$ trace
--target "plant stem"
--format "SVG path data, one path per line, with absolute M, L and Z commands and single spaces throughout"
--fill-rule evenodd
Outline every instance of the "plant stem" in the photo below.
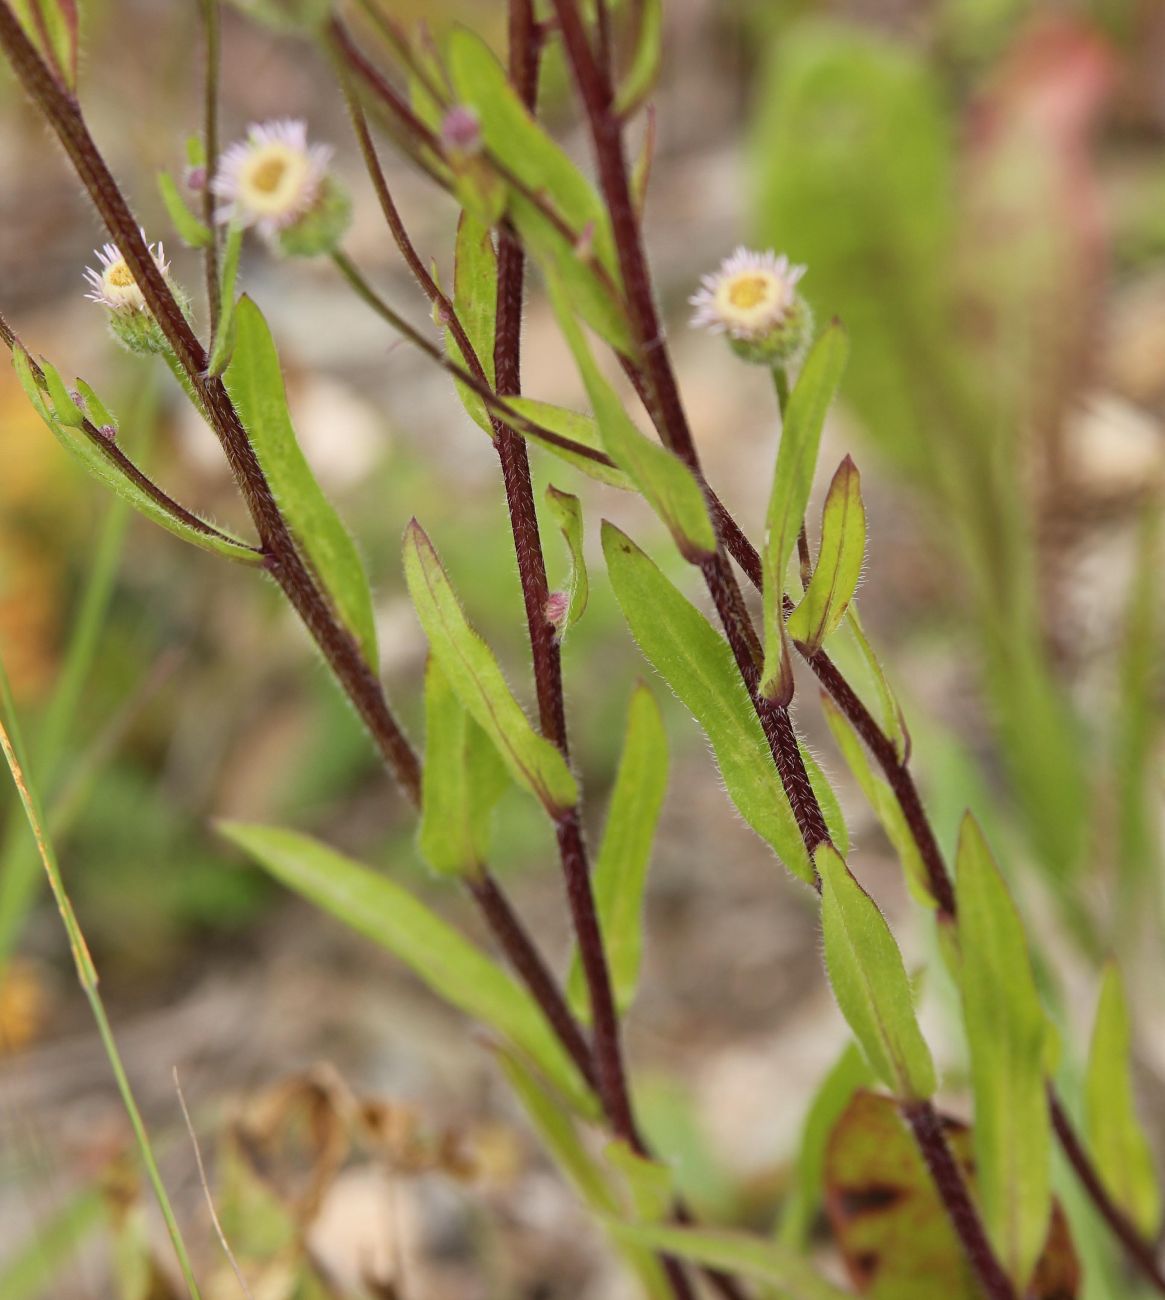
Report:
M 1165 1272 L 1158 1261 L 1156 1252 L 1110 1197 L 1054 1089 L 1049 1084 L 1048 1097 L 1053 1127 L 1065 1155 L 1086 1192 L 1130 1259 L 1159 1293 L 1165 1295 Z
M 215 218 L 215 196 L 212 184 L 216 173 L 219 154 L 219 85 L 221 62 L 221 19 L 218 0 L 202 0 L 205 35 L 205 52 L 204 123 L 205 175 L 202 196 L 202 217 L 211 235 L 204 252 L 204 269 L 211 339 L 218 333 L 221 288 L 219 282 L 218 257 L 219 236 Z
M 941 1200 L 989 1300 L 1016 1300 L 1015 1289 L 996 1257 L 957 1163 L 946 1140 L 941 1121 L 932 1105 L 927 1100 L 902 1103 L 902 1113 L 914 1136 Z

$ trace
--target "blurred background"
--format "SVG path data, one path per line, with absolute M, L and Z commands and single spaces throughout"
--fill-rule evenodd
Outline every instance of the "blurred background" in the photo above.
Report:
M 1083 1057 L 1102 957 L 1118 950 L 1133 999 L 1139 1095 L 1160 1150 L 1165 1141 L 1165 1036 L 1161 1005 L 1163 620 L 1158 528 L 1165 464 L 1165 13 L 1158 0 L 835 0 L 668 0 L 647 233 L 683 389 L 709 477 L 750 535 L 759 538 L 778 427 L 767 378 L 685 323 L 697 279 L 741 242 L 784 251 L 810 268 L 802 285 L 820 320 L 842 317 L 854 344 L 842 406 L 825 433 L 820 483 L 848 451 L 862 469 L 871 540 L 859 606 L 907 712 L 919 781 L 947 849 L 966 806 L 984 820 L 1046 960 L 1041 975 L 1073 1061 Z M 266 1196 L 264 1297 L 310 1296 L 289 1245 L 299 1224 L 346 1294 L 445 1298 L 631 1295 L 593 1230 L 538 1153 L 475 1035 L 384 955 L 272 886 L 214 837 L 215 817 L 291 823 L 408 882 L 474 935 L 477 918 L 419 865 L 411 819 L 277 591 L 127 515 L 66 458 L 0 366 L 0 644 L 81 923 L 89 937 L 117 1033 L 213 1295 L 228 1296 L 173 1085 L 176 1066 L 226 1204 Z M 644 988 L 628 1028 L 647 1126 L 708 1218 L 762 1229 L 779 1215 L 805 1105 L 848 1037 L 823 979 L 813 904 L 734 815 L 695 725 L 654 681 L 668 723 L 673 777 L 653 864 Z M 355 301 L 329 263 L 275 262 L 258 243 L 245 250 L 242 277 L 276 330 L 304 451 L 358 539 L 374 581 L 389 698 L 418 738 L 424 645 L 403 590 L 398 541 L 411 514 L 423 521 L 522 699 L 531 698 L 522 606 L 495 456 L 441 374 Z M 159 1235 L 123 1155 L 129 1132 L 14 800 L 4 793 L 0 855 L 0 1295 L 110 1296 L 110 1251 Z M 124 441 L 184 503 L 241 530 L 246 521 L 215 442 L 159 367 L 117 352 L 80 278 L 104 236 L 64 161 L 4 70 L 0 89 L 0 307 L 31 349 L 96 385 L 120 416 Z M 180 171 L 201 111 L 199 6 L 142 0 L 85 3 L 82 99 L 97 141 L 198 305 L 201 268 L 168 228 L 154 174 Z M 427 315 L 382 225 L 327 65 L 310 47 L 224 11 L 223 140 L 268 117 L 304 117 L 314 140 L 331 142 L 356 206 L 347 252 L 423 328 Z M 603 577 L 597 523 L 606 514 L 667 555 L 655 524 L 633 504 L 536 454 L 535 472 L 585 498 L 592 602 L 564 647 L 571 737 L 597 834 L 633 683 L 646 673 Z M 931 942 L 888 846 L 827 736 L 810 677 L 799 680 L 798 722 L 843 796 L 861 874 L 887 909 L 909 960 L 924 960 Z M 570 947 L 552 840 L 537 813 L 516 795 L 500 807 L 493 860 L 547 952 L 562 961 Z M 384 146 L 385 167 L 417 247 L 451 277 L 453 205 Z M 536 286 L 526 311 L 525 384 L 531 395 L 582 406 L 581 388 Z M 473 0 L 383 0 L 392 15 L 439 28 L 460 18 L 501 40 L 505 6 Z M 552 56 L 544 77 L 544 111 L 579 160 L 588 158 L 565 68 Z M 344 1097 L 372 1098 L 398 1158 L 388 1174 L 344 1127 Z M 923 1018 L 947 1070 L 945 1099 L 959 1113 L 963 1072 L 937 976 Z M 1110 1296 L 1111 1262 L 1084 1234 L 1092 1297 Z M 171 1295 L 161 1258 L 141 1296 Z M 250 1146 L 232 1139 L 240 1114 L 252 1119 Z M 547 532 L 552 581 L 567 566 Z

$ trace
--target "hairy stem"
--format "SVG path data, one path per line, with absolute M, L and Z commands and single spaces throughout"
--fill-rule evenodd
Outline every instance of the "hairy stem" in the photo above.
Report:
M 902 1104 L 902 1113 L 913 1134 L 941 1200 L 989 1300 L 1016 1300 L 1016 1292 L 994 1253 L 979 1215 L 970 1197 L 965 1181 L 947 1142 L 939 1116 L 929 1102 L 920 1101 Z
M 219 84 L 221 64 L 221 20 L 218 0 L 203 0 L 206 68 L 205 72 L 203 137 L 206 160 L 202 197 L 202 217 L 211 235 L 204 251 L 204 270 L 211 339 L 217 335 L 219 326 L 220 294 L 218 258 L 219 238 L 215 217 L 215 197 L 213 185 L 219 159 Z

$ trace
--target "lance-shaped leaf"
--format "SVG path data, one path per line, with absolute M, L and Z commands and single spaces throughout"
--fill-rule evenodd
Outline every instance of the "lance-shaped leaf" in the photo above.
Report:
M 42 365 L 46 388 L 51 384 L 65 392 L 67 424 L 62 422 L 38 385 L 28 355 L 18 348 L 13 351 L 13 365 L 19 380 L 33 407 L 65 448 L 93 477 L 125 499 L 138 511 L 176 536 L 213 553 L 249 564 L 260 564 L 263 556 L 256 549 L 226 534 L 189 512 L 174 513 L 148 492 L 145 478 L 134 477 L 136 470 L 127 458 L 115 458 L 112 448 L 105 447 L 75 422 L 78 411 L 55 370 L 47 364 Z M 108 420 L 100 427 L 113 427 Z M 83 395 L 92 391 L 82 386 Z M 102 406 L 100 415 L 109 416 Z
M 470 626 L 433 545 L 414 518 L 406 530 L 404 542 L 404 567 L 410 595 L 434 656 L 462 704 L 488 736 L 516 780 L 535 795 L 553 818 L 577 803 L 577 784 L 560 750 L 535 731 L 508 687 L 494 653 Z
M 464 211 L 458 223 L 455 251 L 453 305 L 459 320 L 491 387 L 495 383 L 494 346 L 496 327 L 497 257 L 490 229 Z M 483 398 L 459 381 L 455 381 L 458 393 L 470 417 L 492 437 L 493 430 L 488 409 Z M 464 357 L 452 331 L 446 330 L 445 342 L 449 358 L 472 372 L 468 358 Z
M 630 327 L 617 294 L 618 266 L 610 220 L 594 189 L 563 150 L 526 109 L 492 51 L 477 35 L 461 27 L 450 33 L 447 50 L 449 76 L 458 100 L 476 111 L 486 152 L 517 181 L 505 189 L 506 210 L 544 272 L 562 277 L 569 287 L 574 308 L 609 345 L 626 354 L 633 349 Z M 545 215 L 548 207 L 558 220 Z
M 589 600 L 589 582 L 583 546 L 584 527 L 581 505 L 578 497 L 557 488 L 548 483 L 545 495 L 547 505 L 565 541 L 570 557 L 570 573 L 561 609 L 548 609 L 547 615 L 556 626 L 560 640 L 582 615 Z
M 961 957 L 960 983 L 975 1105 L 974 1128 L 977 1177 L 985 1225 L 1006 1271 L 1021 1294 L 1028 1283 L 1047 1232 L 1050 1209 L 1050 1129 L 1044 1077 L 1045 1017 L 1036 987 L 1022 921 L 978 825 L 968 813 L 962 824 L 957 855 L 958 940 Z
M 861 494 L 859 473 L 851 458 L 846 456 L 832 479 L 823 508 L 820 548 L 809 586 L 787 622 L 788 635 L 809 653 L 815 653 L 842 621 L 860 579 L 866 544 L 866 516 Z
M 624 119 L 636 110 L 651 93 L 658 76 L 662 53 L 663 0 L 645 0 L 640 7 L 635 48 L 626 74 L 617 92 L 614 110 L 617 116 Z
M 611 1220 L 620 1214 L 622 1208 L 610 1174 L 590 1153 L 580 1137 L 576 1124 L 519 1057 L 502 1049 L 498 1054 L 499 1064 L 543 1145 L 586 1205 L 605 1220 Z M 616 1239 L 616 1244 L 628 1265 L 637 1275 L 649 1300 L 670 1300 L 673 1294 L 658 1260 L 650 1249 Z
M 1136 1113 L 1130 1069 L 1130 1020 L 1123 984 L 1117 966 L 1110 961 L 1105 968 L 1090 1048 L 1085 1088 L 1088 1139 L 1091 1153 L 1105 1188 L 1146 1239 L 1152 1239 L 1160 1228 L 1161 1197 L 1150 1150 Z
M 618 1239 L 654 1249 L 701 1266 L 755 1279 L 774 1288 L 782 1300 L 853 1300 L 849 1294 L 821 1277 L 801 1254 L 762 1238 L 725 1230 L 619 1223 L 610 1223 L 610 1229 Z
M 552 278 L 548 288 L 559 326 L 568 343 L 590 399 L 607 453 L 635 484 L 654 511 L 667 526 L 682 554 L 694 564 L 716 551 L 717 541 L 703 489 L 692 471 L 677 456 L 641 432 L 631 420 L 619 398 L 598 367 L 561 282 Z
M 309 837 L 284 828 L 239 823 L 220 823 L 218 830 L 290 889 L 398 957 L 442 998 L 495 1031 L 535 1063 L 553 1085 L 586 1115 L 595 1114 L 594 1100 L 529 994 L 480 950 L 401 886 Z
M 609 576 L 616 596 L 640 649 L 703 728 L 712 746 L 728 793 L 744 819 L 771 846 L 791 873 L 812 884 L 814 872 L 762 730 L 741 680 L 729 645 L 635 543 L 617 528 L 604 520 L 602 538 Z M 803 750 L 806 766 L 835 844 L 846 844 L 846 831 L 833 793 L 809 754 Z
M 903 867 L 908 888 L 921 905 L 931 908 L 936 906 L 925 864 L 898 800 L 887 782 L 873 771 L 861 740 L 849 721 L 828 695 L 821 693 L 821 702 L 826 721 L 846 763 L 895 850 Z
M 876 1075 L 900 1098 L 928 1099 L 937 1087 L 932 1056 L 917 1024 L 909 982 L 898 946 L 880 910 L 851 874 L 843 860 L 832 847 L 823 844 L 814 856 L 822 884 L 822 915 L 826 963 L 837 1002 Z
M 878 658 L 866 635 L 855 603 L 851 603 L 847 612 L 846 625 L 851 637 L 861 656 L 873 681 L 878 698 L 883 730 L 890 739 L 900 762 L 904 764 L 909 761 L 911 750 L 911 739 L 903 711 Z
M 157 177 L 159 190 L 171 222 L 184 244 L 192 248 L 203 248 L 210 244 L 212 236 L 210 230 L 201 219 L 191 209 L 180 192 L 172 176 L 167 171 L 160 171 Z
M 27 35 L 63 86 L 71 93 L 76 92 L 79 32 L 76 0 L 12 0 L 12 7 Z
M 464 708 L 437 661 L 432 655 L 426 667 L 425 686 L 426 745 L 422 775 L 422 800 L 418 839 L 419 851 L 432 868 L 441 874 L 472 875 L 480 870 L 488 857 L 492 812 L 507 783 L 507 774 L 495 747 Z
M 848 342 L 842 327 L 835 322 L 824 331 L 809 353 L 786 408 L 766 520 L 766 535 L 763 553 L 763 587 L 765 654 L 761 690 L 769 699 L 787 697 L 790 675 L 783 609 L 786 569 L 804 518 L 810 494 L 825 417 L 839 385 L 848 354 Z
M 801 1128 L 800 1144 L 793 1169 L 793 1184 L 782 1210 L 778 1238 L 781 1244 L 791 1248 L 804 1249 L 824 1198 L 824 1170 L 827 1144 L 839 1118 L 848 1106 L 856 1091 L 871 1084 L 874 1079 L 867 1061 L 855 1043 L 850 1041 L 818 1087 Z
M 505 405 L 539 428 L 516 426 L 516 431 L 528 440 L 538 444 L 578 470 L 598 481 L 626 490 L 634 490 L 635 485 L 625 472 L 613 464 L 607 455 L 597 422 L 591 416 L 535 399 L 524 397 L 505 397 Z M 597 457 L 588 456 L 581 448 L 597 453 Z
M 603 837 L 593 873 L 593 885 L 616 1002 L 621 1014 L 632 1004 L 640 975 L 643 940 L 643 900 L 654 837 L 666 792 L 668 773 L 667 739 L 659 709 L 650 691 L 641 683 L 632 695 L 623 747 Z M 589 1005 L 581 965 L 576 952 L 568 983 L 568 995 L 577 1014 L 589 1018 Z
M 234 350 L 224 379 L 253 447 L 293 535 L 343 625 L 358 642 L 370 667 L 378 672 L 379 664 L 371 594 L 359 552 L 336 511 L 327 500 L 298 444 L 290 418 L 279 360 L 272 335 L 260 310 L 245 294 L 234 312 Z

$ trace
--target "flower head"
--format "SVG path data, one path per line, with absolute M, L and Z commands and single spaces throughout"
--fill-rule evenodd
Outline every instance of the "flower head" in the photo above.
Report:
M 95 252 L 100 268 L 86 267 L 84 274 L 90 290 L 85 296 L 107 308 L 111 331 L 129 350 L 140 353 L 153 353 L 165 350 L 168 346 L 163 332 L 147 306 L 144 296 L 123 254 L 115 244 L 108 243 Z M 187 312 L 188 300 L 180 287 L 171 278 L 161 241 L 156 244 L 147 243 L 148 251 L 183 312 Z
M 809 310 L 796 288 L 807 268 L 791 264 L 785 255 L 750 250 L 742 246 L 723 262 L 716 273 L 703 276 L 700 289 L 689 300 L 694 309 L 691 326 L 726 335 L 733 350 L 748 360 L 769 365 L 794 359 L 808 338 L 810 319 Z
M 333 151 L 329 145 L 308 145 L 305 122 L 285 119 L 249 126 L 245 139 L 230 146 L 219 160 L 211 188 L 222 202 L 215 215 L 220 223 L 235 221 L 244 226 L 253 226 L 266 238 L 273 241 L 309 216 L 317 206 L 326 187 L 328 166 Z
M 94 251 L 101 269 L 86 268 L 84 274 L 91 291 L 84 296 L 90 300 L 97 302 L 118 313 L 141 313 L 147 311 L 144 297 L 121 251 L 113 243 L 107 243 L 100 249 Z M 170 268 L 165 259 L 163 247 L 160 243 L 146 245 L 160 272 L 165 276 Z

